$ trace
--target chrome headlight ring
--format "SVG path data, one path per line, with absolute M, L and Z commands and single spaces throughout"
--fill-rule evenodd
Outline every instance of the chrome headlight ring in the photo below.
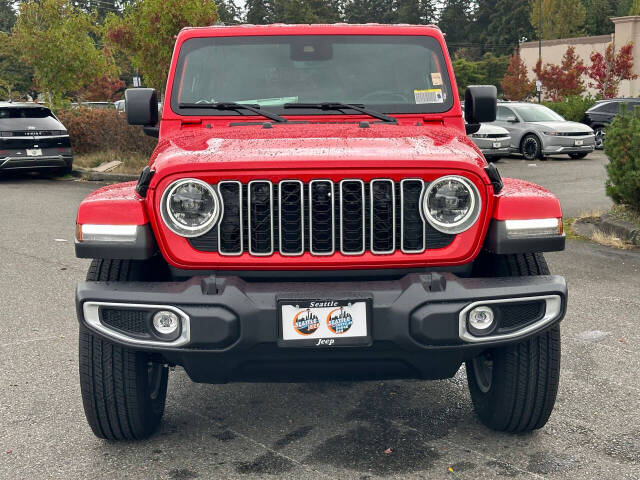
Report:
M 166 226 L 174 233 L 183 237 L 190 238 L 202 235 L 210 230 L 219 220 L 222 216 L 222 203 L 214 187 L 202 180 L 190 178 L 186 178 L 175 181 L 166 188 L 162 196 L 160 204 L 161 216 Z M 178 219 L 172 209 L 171 202 L 178 189 L 188 184 L 191 184 L 201 189 L 204 194 L 210 196 L 211 207 L 206 216 L 206 220 L 197 225 L 188 225 Z
M 473 226 L 478 219 L 480 215 L 482 203 L 478 189 L 471 181 L 464 177 L 456 175 L 448 175 L 436 179 L 430 183 L 424 192 L 421 203 L 421 207 L 423 218 L 434 228 L 442 233 L 451 234 L 458 234 L 467 230 Z M 432 198 L 432 193 L 448 182 L 455 182 L 458 186 L 462 186 L 469 196 L 468 200 L 469 204 L 461 218 L 456 219 L 452 222 L 448 222 L 435 218 L 431 211 L 431 207 L 429 203 Z

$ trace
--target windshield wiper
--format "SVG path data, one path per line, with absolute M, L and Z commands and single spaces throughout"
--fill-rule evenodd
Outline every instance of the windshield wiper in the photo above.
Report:
M 361 105 L 332 102 L 321 102 L 319 103 L 287 103 L 282 106 L 286 109 L 288 108 L 295 109 L 315 109 L 340 111 L 348 109 L 353 110 L 389 123 L 397 123 L 397 119 L 379 112 L 366 108 Z
M 247 110 L 279 123 L 288 123 L 287 119 L 277 114 L 261 110 L 259 105 L 243 104 L 232 102 L 217 102 L 213 103 L 183 103 L 179 104 L 179 108 L 190 109 L 204 109 L 227 110 Z

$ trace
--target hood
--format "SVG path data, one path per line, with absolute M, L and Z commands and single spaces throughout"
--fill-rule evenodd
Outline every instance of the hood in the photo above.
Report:
M 211 170 L 273 170 L 289 168 L 314 169 L 413 167 L 462 168 L 477 171 L 487 165 L 473 143 L 456 129 L 430 125 L 412 126 L 389 125 L 373 123 L 367 128 L 362 128 L 356 124 L 307 124 L 274 125 L 270 128 L 263 128 L 262 124 L 237 126 L 214 129 L 193 128 L 160 141 L 152 158 L 153 168 L 163 176 L 179 172 Z
M 17 131 L 40 130 L 66 130 L 64 126 L 57 120 L 53 117 L 46 117 L 44 118 L 0 118 L 0 131 Z
M 592 129 L 588 126 L 577 122 L 569 121 L 552 121 L 548 122 L 530 122 L 544 128 L 549 129 L 553 131 L 560 132 L 587 132 L 592 133 Z

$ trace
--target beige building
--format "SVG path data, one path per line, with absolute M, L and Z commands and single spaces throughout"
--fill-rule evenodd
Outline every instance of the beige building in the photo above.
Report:
M 634 71 L 639 77 L 634 80 L 621 82 L 619 96 L 624 97 L 639 97 L 640 93 L 640 16 L 628 16 L 612 18 L 616 31 L 610 35 L 550 40 L 542 41 L 542 63 L 560 64 L 562 57 L 566 51 L 568 46 L 575 45 L 576 52 L 583 60 L 585 65 L 589 65 L 591 52 L 596 51 L 604 54 L 609 43 L 614 42 L 616 53 L 622 45 L 633 42 Z M 529 72 L 530 78 L 535 78 L 533 71 L 539 56 L 538 41 L 520 43 L 520 54 Z M 588 86 L 589 79 L 585 77 L 585 85 Z M 587 88 L 589 92 L 593 94 L 595 90 Z

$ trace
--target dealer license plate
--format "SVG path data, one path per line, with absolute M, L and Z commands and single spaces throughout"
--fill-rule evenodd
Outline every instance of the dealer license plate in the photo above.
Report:
M 493 148 L 501 148 L 501 143 L 499 142 L 493 142 Z
M 575 146 L 582 146 L 584 142 L 583 140 L 575 140 Z
M 293 347 L 306 346 L 327 347 L 343 345 L 365 345 L 370 343 L 369 326 L 368 302 L 364 300 L 337 300 L 317 299 L 319 300 L 291 301 L 279 301 L 281 329 L 280 346 Z
M 42 156 L 42 149 L 27 149 L 26 152 L 27 156 L 35 157 L 38 156 Z

